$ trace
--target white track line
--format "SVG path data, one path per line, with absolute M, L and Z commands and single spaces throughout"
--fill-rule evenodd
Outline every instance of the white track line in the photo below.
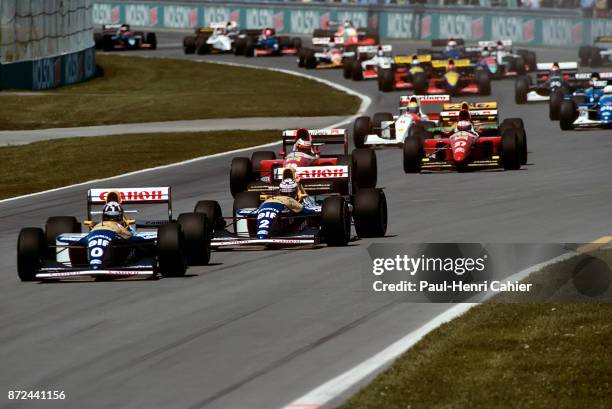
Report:
M 95 183 L 153 171 L 186 165 L 198 161 L 220 157 L 250 150 L 274 146 L 279 144 L 283 141 L 279 141 L 210 155 L 199 157 L 175 163 L 149 168 L 139 170 L 105 178 L 90 180 L 70 185 L 48 190 L 0 200 L 0 203 L 4 203 L 42 195 L 67 189 Z M 217 64 L 259 69 L 282 72 L 288 74 L 307 78 L 319 82 L 323 83 L 329 86 L 343 91 L 349 94 L 354 95 L 361 99 L 361 105 L 358 113 L 348 117 L 341 121 L 331 125 L 327 128 L 335 128 L 350 122 L 367 110 L 371 103 L 371 99 L 366 95 L 357 92 L 351 89 L 329 81 L 304 74 L 282 69 L 252 66 L 247 64 L 243 65 L 236 63 L 226 62 L 213 62 L 197 60 L 195 62 L 205 62 Z
M 322 409 L 325 404 L 335 399 L 367 377 L 390 363 L 417 343 L 426 335 L 443 324 L 463 314 L 479 303 L 461 303 L 450 308 L 378 353 L 352 368 L 319 386 L 285 406 L 281 409 L 316 408 Z M 569 259 L 580 253 L 568 252 L 544 262 L 534 265 L 507 278 L 509 281 L 522 280 L 530 274 L 552 264 Z M 485 300 L 491 297 L 494 293 L 487 293 Z

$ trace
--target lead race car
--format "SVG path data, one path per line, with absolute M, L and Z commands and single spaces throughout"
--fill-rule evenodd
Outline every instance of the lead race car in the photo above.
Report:
M 389 113 L 376 113 L 372 118 L 365 116 L 359 117 L 355 120 L 353 128 L 353 138 L 356 148 L 369 147 L 403 147 L 404 141 L 419 128 L 431 128 L 436 127 L 443 104 L 450 102 L 450 95 L 414 95 L 400 97 L 399 115 L 393 115 Z
M 298 170 L 294 168 L 283 168 L 281 172 L 281 181 L 263 193 L 255 191 L 244 191 L 237 194 L 234 200 L 232 216 L 223 217 L 218 203 L 210 201 L 197 202 L 196 211 L 202 212 L 204 207 L 208 207 L 207 219 L 212 221 L 216 227 L 211 243 L 212 249 L 224 249 L 257 246 L 266 248 L 304 246 L 317 246 L 324 243 L 330 246 L 346 246 L 351 239 L 351 222 L 354 226 L 358 237 L 384 237 L 387 227 L 387 207 L 386 198 L 382 189 L 372 188 L 361 188 L 355 192 L 344 194 L 328 191 L 310 196 L 302 185 Z
M 527 162 L 527 141 L 523 123 L 519 118 L 507 119 L 498 125 L 497 102 L 482 102 L 472 103 L 464 102 L 460 104 L 445 104 L 440 115 L 441 126 L 435 128 L 419 129 L 410 137 L 405 140 L 403 154 L 403 164 L 405 173 L 418 173 L 424 170 L 449 170 L 466 171 L 470 169 L 501 168 L 508 170 L 517 170 Z
M 232 159 L 230 169 L 230 191 L 235 198 L 240 192 L 249 191 L 265 193 L 276 189 L 277 185 L 282 179 L 282 171 L 286 168 L 295 169 L 303 187 L 308 194 L 334 193 L 348 195 L 351 188 L 375 188 L 377 180 L 377 166 L 375 153 L 368 149 L 355 149 L 349 154 L 347 133 L 345 129 L 296 129 L 282 131 L 282 151 L 277 153 L 270 151 L 255 151 L 250 158 L 238 157 Z M 341 153 L 330 152 L 334 146 L 342 146 Z
M 200 213 L 182 213 L 176 221 L 172 219 L 170 187 L 149 187 L 124 189 L 90 189 L 87 194 L 87 220 L 83 222 L 89 230 L 85 233 L 81 233 L 81 227 L 76 218 L 71 216 L 48 217 L 44 230 L 37 227 L 23 228 L 19 234 L 17 246 L 17 264 L 18 276 L 22 281 L 51 280 L 86 277 L 110 278 L 173 276 L 183 276 L 188 265 L 207 265 L 210 258 L 210 236 L 205 215 Z M 138 209 L 124 210 L 124 206 L 166 205 L 167 218 L 158 220 L 138 220 L 127 218 L 126 214 L 139 213 Z M 96 215 L 101 215 L 100 222 L 93 221 Z M 93 210 L 102 206 L 102 211 Z
M 129 24 L 104 24 L 101 32 L 94 33 L 94 40 L 96 49 L 105 51 L 122 50 L 131 50 L 148 49 L 153 50 L 157 48 L 157 38 L 155 32 L 132 31 Z

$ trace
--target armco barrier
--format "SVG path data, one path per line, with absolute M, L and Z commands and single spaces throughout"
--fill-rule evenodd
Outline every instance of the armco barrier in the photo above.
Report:
M 0 88 L 11 88 L 45 89 L 78 82 L 92 77 L 95 73 L 95 52 L 93 48 L 92 0 L 0 0 Z
M 409 39 L 424 39 L 451 37 L 461 37 L 471 41 L 508 38 L 519 44 L 535 46 L 575 47 L 590 43 L 595 35 L 612 35 L 612 19 L 584 19 L 577 10 L 563 10 L 485 9 L 467 7 L 455 8 L 420 6 L 343 6 L 335 4 L 271 3 L 224 3 L 189 1 L 116 1 L 94 0 L 93 17 L 94 24 L 125 22 L 129 24 L 156 28 L 187 29 L 207 25 L 212 21 L 230 20 L 237 21 L 241 27 L 248 28 L 275 27 L 279 32 L 296 33 L 310 33 L 316 28 L 326 27 L 330 22 L 337 22 L 349 19 L 359 26 L 367 25 L 378 29 L 382 38 Z

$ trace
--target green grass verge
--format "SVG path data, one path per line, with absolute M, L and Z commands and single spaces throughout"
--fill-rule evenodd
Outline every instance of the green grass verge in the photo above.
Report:
M 572 304 L 486 303 L 471 309 L 467 313 L 432 332 L 403 355 L 387 370 L 343 405 L 340 409 L 451 409 L 540 408 L 545 409 L 612 408 L 612 304 Z M 544 276 L 561 292 L 579 258 L 551 266 L 536 275 L 534 282 L 542 282 Z M 612 260 L 612 252 L 608 252 L 601 259 Z
M 98 64 L 104 68 L 105 75 L 84 83 L 28 95 L 0 94 L 1 107 L 0 114 L 0 129 L 7 130 L 48 128 L 195 119 L 218 118 L 346 115 L 357 112 L 361 102 L 358 98 L 315 81 L 283 73 L 223 65 L 171 59 L 97 55 Z
M 198 133 L 118 135 L 81 138 L 68 138 L 0 148 L 0 172 L 3 176 L 0 180 L 0 199 L 59 187 L 89 180 L 103 178 L 137 170 L 176 162 L 202 156 L 266 143 L 280 140 L 280 131 L 212 131 Z

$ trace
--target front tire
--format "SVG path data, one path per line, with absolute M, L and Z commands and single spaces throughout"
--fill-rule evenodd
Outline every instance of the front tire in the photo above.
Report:
M 549 119 L 553 121 L 559 120 L 560 114 L 560 110 L 561 104 L 563 100 L 563 94 L 560 90 L 556 89 L 551 92 L 550 96 L 549 105 Z
M 386 233 L 388 217 L 387 210 L 387 204 L 386 197 L 382 189 L 360 189 L 354 197 L 354 208 L 353 217 L 355 224 L 355 228 L 358 236 L 362 238 L 369 237 L 384 237 Z
M 526 76 L 522 76 L 517 79 L 515 85 L 515 102 L 518 104 L 525 104 L 527 101 L 527 94 L 529 90 L 529 81 Z
M 367 188 L 375 188 L 377 181 L 377 160 L 375 151 L 370 149 L 355 149 L 352 153 L 352 173 L 353 186 L 358 189 Z
M 502 165 L 505 170 L 516 170 L 520 169 L 521 164 L 518 138 L 517 129 L 507 129 L 502 136 Z
M 163 224 L 158 230 L 157 245 L 157 251 L 158 271 L 165 277 L 177 277 L 184 276 L 187 266 L 183 251 L 184 247 L 184 239 L 182 230 L 180 224 L 176 223 Z
M 23 282 L 36 280 L 36 273 L 42 266 L 43 260 L 45 256 L 46 242 L 43 230 L 39 228 L 23 228 L 19 233 L 17 245 L 17 268 L 18 276 Z
M 370 132 L 371 128 L 370 122 L 370 118 L 366 116 L 362 116 L 357 118 L 354 123 L 353 130 L 353 141 L 356 148 L 363 148 L 365 145 L 365 141 L 367 136 Z
M 577 113 L 574 101 L 572 100 L 568 100 L 566 101 L 562 101 L 560 109 L 560 115 L 559 119 L 560 125 L 561 130 L 573 130 L 573 123 L 577 117 Z
M 420 173 L 422 168 L 422 159 L 424 156 L 423 144 L 420 137 L 409 137 L 404 141 L 403 154 L 403 167 L 405 173 Z
M 394 90 L 394 86 L 395 76 L 393 69 L 384 69 L 379 71 L 379 75 L 380 77 L 378 83 L 380 91 L 385 92 L 390 92 Z

